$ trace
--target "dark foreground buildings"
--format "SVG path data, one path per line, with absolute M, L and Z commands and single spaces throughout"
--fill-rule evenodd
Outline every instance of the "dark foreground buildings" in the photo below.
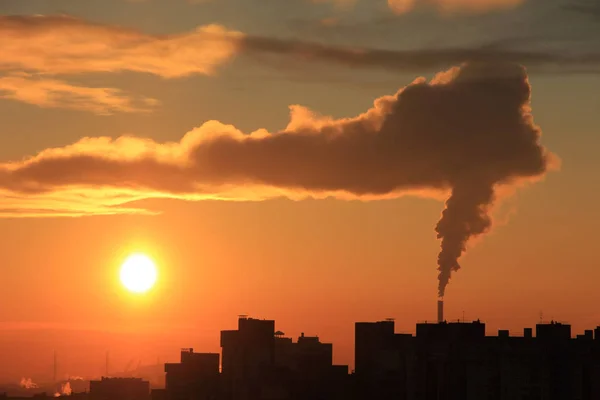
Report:
M 347 366 L 333 365 L 332 345 L 303 334 L 295 341 L 275 329 L 275 322 L 242 317 L 238 322 L 238 330 L 221 331 L 221 353 L 196 353 L 191 349 L 182 349 L 180 362 L 165 364 L 165 389 L 150 390 L 149 382 L 134 378 L 106 378 L 90 382 L 90 392 L 70 396 L 78 400 L 196 400 L 600 400 L 600 327 L 572 338 L 570 325 L 553 322 L 526 329 L 518 336 L 511 336 L 508 331 L 499 331 L 496 336 L 485 336 L 485 324 L 478 322 L 417 323 L 416 334 L 396 334 L 393 320 L 370 323 L 357 323 L 355 327 L 355 371 L 349 372 Z M 0 400 L 14 399 L 0 393 Z M 52 397 L 39 394 L 38 398 Z
M 355 329 L 355 371 L 349 375 L 347 366 L 332 365 L 332 344 L 320 342 L 319 338 L 300 336 L 296 342 L 275 331 L 275 322 L 241 317 L 237 330 L 221 332 L 222 354 L 194 353 L 192 349 L 182 350 L 180 363 L 165 365 L 166 389 L 151 392 L 154 400 L 367 400 L 600 400 L 600 327 L 572 339 L 570 326 L 559 323 L 537 324 L 535 331 L 526 328 L 521 336 L 510 336 L 508 331 L 499 331 L 497 336 L 485 336 L 485 325 L 480 322 L 447 322 L 418 324 L 416 334 L 395 334 L 393 320 L 371 323 L 357 323 Z
M 303 335 L 295 342 L 290 338 L 286 338 L 282 332 L 276 332 L 274 321 L 240 318 L 238 322 L 238 330 L 221 332 L 222 360 L 220 364 L 219 354 L 205 353 L 194 353 L 192 349 L 183 349 L 181 353 L 181 362 L 177 364 L 165 364 L 166 389 L 153 391 L 153 399 L 185 400 L 232 399 L 248 400 L 261 399 L 334 399 L 347 400 L 351 394 L 351 377 L 348 372 L 348 367 L 333 365 L 332 344 L 321 343 L 318 337 L 308 337 Z
M 150 389 L 149 382 L 145 381 L 140 378 L 107 378 L 103 377 L 101 380 L 94 381 L 90 381 L 90 385 L 89 400 L 148 400 Z
M 416 336 L 394 333 L 394 323 L 390 321 L 372 323 L 357 323 L 355 343 L 356 361 L 355 382 L 359 399 L 411 399 L 542 400 L 585 400 L 600 399 L 600 327 L 572 340 L 570 326 L 561 323 L 537 324 L 535 338 L 531 328 L 525 329 L 522 336 L 512 338 L 507 331 L 499 331 L 497 336 L 485 336 L 485 325 L 479 321 L 468 323 L 454 323 L 418 324 Z

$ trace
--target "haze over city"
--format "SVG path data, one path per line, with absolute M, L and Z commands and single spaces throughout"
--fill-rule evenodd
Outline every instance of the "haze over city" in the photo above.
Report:
M 352 0 L 206 0 L 0 0 L 0 108 L 2 116 L 0 142 L 0 382 L 28 385 L 53 379 L 53 374 L 90 378 L 178 361 L 183 346 L 219 353 L 219 331 L 235 328 L 238 315 L 272 319 L 292 338 L 305 333 L 335 344 L 332 360 L 338 364 L 354 366 L 354 322 L 394 318 L 397 331 L 414 333 L 416 321 L 437 321 L 436 302 L 443 298 L 447 320 L 483 320 L 489 333 L 502 329 L 519 331 L 542 320 L 568 321 L 576 335 L 600 325 L 596 242 L 600 194 L 598 146 L 600 123 L 600 4 L 593 0 Z

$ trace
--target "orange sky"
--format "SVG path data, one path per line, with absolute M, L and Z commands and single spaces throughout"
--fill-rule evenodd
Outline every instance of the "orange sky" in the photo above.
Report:
M 175 358 L 179 347 L 192 346 L 205 351 L 217 351 L 219 330 L 235 327 L 237 313 L 276 319 L 278 328 L 295 337 L 301 332 L 320 335 L 323 340 L 334 341 L 336 362 L 351 363 L 353 322 L 395 317 L 400 331 L 413 331 L 415 321 L 435 318 L 435 266 L 432 260 L 439 248 L 431 229 L 439 214 L 440 202 L 410 199 L 369 204 L 332 201 L 237 203 L 167 204 L 164 215 L 156 217 L 93 217 L 82 219 L 16 220 L 3 220 L 3 227 L 14 232 L 2 242 L 2 254 L 15 254 L 7 250 L 28 242 L 26 251 L 3 259 L 7 265 L 20 265 L 19 272 L 8 275 L 4 297 L 10 300 L 2 311 L 3 321 L 40 321 L 66 333 L 49 337 L 35 324 L 19 334 L 18 347 L 6 342 L 10 332 L 2 333 L 3 355 L 23 351 L 18 368 L 9 371 L 26 373 L 35 359 L 38 367 L 34 372 L 43 377 L 44 368 L 38 365 L 51 362 L 51 349 L 59 347 L 64 371 L 79 375 L 102 372 L 105 348 L 110 348 L 114 363 L 124 365 L 131 358 L 140 356 L 150 364 L 158 356 Z M 491 334 L 500 327 L 518 331 L 537 322 L 541 310 L 546 317 L 570 321 L 577 332 L 596 325 L 599 317 L 593 300 L 595 295 L 593 261 L 582 250 L 593 245 L 593 225 L 580 220 L 580 232 L 568 232 L 553 228 L 564 224 L 565 216 L 550 220 L 535 202 L 543 190 L 532 190 L 520 196 L 518 213 L 469 252 L 446 297 L 447 318 L 483 318 Z M 132 250 L 148 251 L 160 265 L 160 281 L 155 291 L 141 299 L 125 294 L 117 282 L 117 266 L 123 254 Z M 141 336 L 128 340 L 122 329 Z M 84 328 L 96 332 L 80 333 L 68 331 Z M 36 241 L 30 238 L 34 226 Z
M 2 189 L 0 228 L 0 381 L 16 382 L 24 375 L 38 381 L 51 378 L 53 350 L 59 353 L 59 374 L 94 376 L 103 372 L 105 352 L 110 349 L 112 367 L 120 370 L 133 358 L 141 358 L 145 364 L 176 359 L 180 347 L 194 347 L 199 351 L 218 351 L 220 330 L 236 328 L 238 313 L 275 320 L 278 329 L 295 338 L 303 332 L 333 343 L 335 362 L 352 364 L 354 322 L 396 318 L 398 331 L 413 332 L 415 322 L 436 317 L 438 241 L 434 229 L 444 206 L 443 201 L 411 196 L 377 201 L 326 199 L 243 201 L 195 201 L 147 199 L 122 206 L 160 212 L 150 215 L 100 215 L 79 217 L 20 218 L 18 214 L 61 210 L 102 214 L 113 193 L 103 185 L 86 200 L 52 190 L 44 199 L 19 190 L 28 185 L 51 185 L 80 171 L 73 167 L 47 180 L 52 164 L 18 182 L 0 174 Z M 0 41 L 9 61 L 0 65 L 0 110 L 4 117 L 0 145 L 1 172 L 28 165 L 26 159 L 50 148 L 64 148 L 84 138 L 144 137 L 162 161 L 173 156 L 157 143 L 178 143 L 184 135 L 211 120 L 233 125 L 242 132 L 279 132 L 289 124 L 289 105 L 299 104 L 331 118 L 354 118 L 372 107 L 374 99 L 392 95 L 421 75 L 428 79 L 454 65 L 454 58 L 436 58 L 422 70 L 411 64 L 430 56 L 401 53 L 449 36 L 461 46 L 477 32 L 483 37 L 502 40 L 507 29 L 535 28 L 548 35 L 534 15 L 558 18 L 551 7 L 532 0 L 506 10 L 504 2 L 484 11 L 473 2 L 432 1 L 425 9 L 372 7 L 364 0 L 343 7 L 299 1 L 273 6 L 273 13 L 243 3 L 236 10 L 219 1 L 197 5 L 174 1 L 169 7 L 159 1 L 142 3 L 56 0 L 56 6 L 34 0 L 26 4 L 0 5 L 2 15 L 24 15 L 23 20 L 0 18 L 0 32 L 51 33 L 25 42 L 18 36 L 3 35 Z M 542 143 L 563 160 L 561 170 L 518 191 L 494 210 L 494 230 L 471 243 L 458 272 L 453 275 L 445 298 L 447 318 L 483 319 L 490 335 L 504 328 L 517 334 L 543 317 L 570 322 L 576 334 L 600 324 L 596 283 L 600 277 L 595 249 L 600 183 L 596 178 L 600 101 L 596 95 L 600 87 L 598 74 L 544 73 L 534 57 L 529 77 L 533 92 L 533 116 L 543 131 Z M 132 252 L 144 252 L 155 260 L 160 271 L 157 286 L 145 296 L 127 294 L 118 281 L 119 264 Z M 286 37 L 299 37 L 307 42 L 298 48 L 315 56 L 300 68 L 275 49 L 287 46 Z M 213 23 L 227 28 L 218 51 L 206 45 L 201 27 Z M 143 168 L 135 175 L 145 183 L 167 182 L 163 195 L 181 182 L 145 174 Z M 77 20 L 43 19 L 52 29 L 44 30 L 32 14 L 52 15 L 70 13 Z M 369 49 L 389 48 L 398 52 L 388 59 L 374 49 L 358 54 L 342 46 L 358 44 Z M 572 17 L 564 25 L 594 33 L 599 25 Z M 93 154 L 120 156 L 117 149 L 93 141 Z M 403 22 L 381 32 L 377 29 L 390 19 Z M 311 29 L 325 17 L 336 23 Z M 73 31 L 88 44 L 78 47 Z M 255 187 L 248 194 L 269 198 Z M 326 44 L 325 49 L 309 44 L 316 39 Z M 102 173 L 93 176 L 100 181 L 114 175 Z M 253 40 L 239 43 L 241 31 Z M 108 44 L 112 52 L 95 52 Z M 415 44 L 408 41 L 419 28 Z M 73 63 L 75 55 L 86 62 Z M 262 45 L 272 53 L 261 54 Z

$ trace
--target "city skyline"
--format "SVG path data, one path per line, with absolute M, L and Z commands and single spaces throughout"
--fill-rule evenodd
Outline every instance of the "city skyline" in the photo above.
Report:
M 97 364 L 97 371 L 90 375 L 84 376 L 78 375 L 76 371 L 67 372 L 65 365 L 69 365 L 68 351 L 62 354 L 54 351 L 50 354 L 38 354 L 38 360 L 46 360 L 47 370 L 40 373 L 33 380 L 30 375 L 24 376 L 18 381 L 0 382 L 0 386 L 26 389 L 31 393 L 38 393 L 45 388 L 71 382 L 86 382 L 94 379 L 121 377 L 141 377 L 150 381 L 152 387 L 162 388 L 164 365 L 178 361 L 181 352 L 187 350 L 191 352 L 195 349 L 207 354 L 220 354 L 222 345 L 215 340 L 206 347 L 182 347 L 186 344 L 193 343 L 194 339 L 191 334 L 186 343 L 183 337 L 179 347 L 170 349 L 170 352 L 159 355 L 151 354 L 141 354 L 124 362 L 123 354 L 113 353 L 108 349 L 93 360 L 87 360 Z M 541 314 L 538 320 L 517 330 L 513 330 L 500 328 L 496 330 L 488 328 L 485 321 L 480 318 L 472 319 L 467 319 L 463 316 L 458 318 L 448 319 L 438 313 L 436 318 L 415 321 L 412 329 L 392 330 L 393 334 L 417 337 L 419 330 L 419 326 L 440 324 L 463 325 L 477 324 L 483 327 L 482 333 L 487 337 L 505 337 L 518 338 L 537 337 L 536 331 L 532 330 L 531 326 L 551 326 L 555 325 L 568 327 L 570 339 L 585 339 L 590 333 L 599 332 L 600 326 L 588 326 L 582 332 L 573 331 L 569 322 L 550 319 L 545 319 Z M 279 329 L 284 327 L 279 326 L 275 332 L 275 337 L 285 339 L 301 338 L 305 337 L 328 340 L 316 332 L 308 333 L 302 331 L 297 334 L 287 334 Z M 396 320 L 392 318 L 386 318 L 378 321 L 368 322 L 355 322 L 354 326 L 379 324 L 396 326 Z M 238 320 L 273 322 L 273 320 L 246 315 L 239 315 Z M 348 373 L 354 373 L 355 361 L 354 357 L 347 361 Z M 332 352 L 332 363 L 336 364 L 335 352 Z M 356 348 L 356 340 L 353 336 L 352 341 L 353 348 Z M 219 330 L 221 334 L 232 330 L 227 331 Z M 336 343 L 332 343 L 334 349 Z
M 0 113 L 0 281 L 3 285 L 0 315 L 0 383 L 41 376 L 51 371 L 53 352 L 58 353 L 66 373 L 89 376 L 101 374 L 107 349 L 119 366 L 134 358 L 171 360 L 180 346 L 217 350 L 216 334 L 236 315 L 270 316 L 293 334 L 319 335 L 336 344 L 333 362 L 350 366 L 353 356 L 352 323 L 395 318 L 398 331 L 411 331 L 415 321 L 436 320 L 436 300 L 443 294 L 446 319 L 482 319 L 490 331 L 519 329 L 539 319 L 568 321 L 576 334 L 600 323 L 596 283 L 600 278 L 595 248 L 600 193 L 598 149 L 600 69 L 598 3 L 592 0 L 397 1 L 223 0 L 202 1 L 168 0 L 0 0 Z M 454 211 L 442 214 L 453 190 Z
M 192 348 L 180 348 L 178 360 L 155 365 L 154 375 L 131 373 L 111 374 L 108 370 L 108 353 L 105 375 L 87 380 L 80 377 L 67 378 L 40 385 L 23 378 L 19 386 L 0 386 L 0 397 L 14 399 L 25 393 L 53 397 L 70 396 L 74 398 L 104 400 L 119 398 L 126 400 L 186 399 L 191 397 L 202 399 L 314 399 L 363 399 L 375 397 L 382 399 L 530 399 L 595 399 L 600 393 L 600 387 L 597 383 L 599 355 L 600 326 L 573 337 L 570 325 L 554 321 L 541 321 L 516 333 L 501 329 L 490 335 L 486 333 L 486 324 L 480 321 L 447 321 L 440 312 L 436 322 L 417 322 L 415 335 L 396 332 L 394 319 L 372 322 L 355 322 L 354 327 L 354 361 L 352 366 L 336 364 L 333 359 L 334 345 L 319 337 L 301 334 L 295 340 L 281 331 L 274 320 L 253 318 L 246 315 L 239 316 L 237 329 L 221 330 L 219 352 L 199 352 Z

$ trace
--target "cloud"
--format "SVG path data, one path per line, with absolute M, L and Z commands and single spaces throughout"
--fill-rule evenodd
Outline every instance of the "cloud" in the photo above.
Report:
M 57 75 L 89 73 L 130 71 L 153 74 L 166 78 L 179 78 L 191 75 L 211 75 L 222 64 L 233 56 L 239 43 L 236 39 L 241 35 L 217 25 L 202 26 L 190 32 L 172 35 L 151 35 L 115 26 L 98 24 L 67 16 L 0 16 L 0 46 L 2 53 L 0 60 L 0 71 L 5 71 L 4 76 L 0 75 L 0 97 L 46 107 L 75 109 L 105 115 L 117 112 L 149 112 L 158 104 L 156 100 L 141 96 L 132 96 L 118 89 L 78 86 L 52 77 Z
M 186 3 L 195 5 L 200 4 L 207 3 L 212 1 L 214 0 L 184 0 Z M 147 2 L 150 0 L 125 0 L 132 3 L 142 3 Z
M 91 112 L 96 114 L 107 115 L 117 112 L 147 112 L 158 104 L 157 100 L 143 97 L 138 99 L 133 98 L 114 88 L 99 88 L 76 86 L 60 80 L 38 77 L 24 73 L 15 73 L 5 76 L 0 76 L 0 98 L 10 99 L 47 108 L 64 108 Z
M 213 74 L 218 66 L 230 59 L 236 51 L 238 32 L 229 31 L 218 25 L 209 25 L 200 27 L 190 32 L 172 35 L 151 35 L 119 27 L 97 24 L 66 16 L 0 16 L 0 46 L 2 53 L 0 60 L 0 69 L 32 71 L 49 74 L 73 74 L 91 72 L 113 72 L 130 71 L 153 74 L 166 78 L 175 78 L 198 74 L 208 75 Z
M 336 65 L 352 68 L 371 69 L 375 68 L 396 72 L 414 72 L 427 70 L 431 71 L 443 69 L 466 62 L 479 62 L 494 63 L 503 62 L 524 64 L 529 69 L 537 72 L 576 71 L 599 72 L 600 53 L 564 52 L 557 50 L 540 51 L 511 49 L 502 41 L 473 47 L 435 48 L 424 48 L 412 50 L 395 50 L 345 47 L 305 41 L 254 36 L 246 36 L 239 38 L 241 53 L 274 55 L 294 62 L 303 61 Z
M 399 15 L 404 14 L 413 10 L 416 4 L 416 0 L 388 0 L 388 6 L 392 12 Z
M 564 10 L 575 12 L 593 18 L 600 18 L 600 2 L 593 0 L 572 0 L 567 3 L 563 4 L 561 8 Z
M 458 13 L 479 13 L 514 8 L 525 2 L 525 0 L 387 0 L 390 10 L 396 14 L 403 14 L 412 11 L 417 7 L 421 6 L 426 7 L 433 8 L 445 14 Z
M 0 165 L 0 207 L 6 216 L 80 215 L 126 213 L 152 213 L 146 209 L 127 206 L 131 202 L 151 198 L 174 198 L 194 201 L 206 199 L 259 200 L 281 196 L 297 199 L 308 197 L 320 198 L 331 196 L 366 200 L 397 197 L 407 193 L 434 194 L 446 193 L 459 184 L 480 177 L 489 185 L 512 184 L 519 180 L 543 176 L 552 157 L 539 143 L 539 132 L 528 110 L 530 86 L 522 69 L 501 64 L 476 64 L 453 69 L 428 82 L 421 78 L 395 94 L 377 99 L 373 107 L 357 117 L 345 119 L 322 117 L 301 106 L 292 106 L 290 123 L 283 131 L 275 133 L 260 130 L 247 134 L 217 121 L 210 121 L 188 133 L 179 142 L 159 143 L 152 140 L 128 136 L 117 138 L 85 138 L 69 146 L 47 149 L 30 158 Z
M 315 4 L 326 3 L 330 3 L 334 5 L 336 7 L 342 9 L 346 9 L 350 8 L 354 6 L 358 0 L 309 0 L 310 2 Z
M 0 48 L 4 49 L 0 62 L 0 70 L 33 72 L 46 75 L 131 71 L 153 74 L 166 78 L 180 78 L 192 75 L 208 75 L 216 73 L 217 69 L 239 53 L 254 56 L 272 56 L 295 65 L 299 61 L 323 63 L 352 68 L 379 68 L 391 71 L 412 72 L 435 71 L 466 62 L 514 62 L 523 64 L 533 71 L 564 69 L 583 70 L 596 70 L 600 61 L 599 54 L 580 54 L 572 52 L 513 50 L 504 45 L 492 44 L 483 46 L 459 48 L 425 48 L 414 50 L 395 50 L 343 47 L 319 43 L 249 35 L 229 30 L 217 25 L 199 27 L 191 32 L 168 35 L 151 35 L 114 26 L 96 24 L 67 16 L 0 16 Z
M 444 14 L 465 13 L 481 13 L 499 10 L 512 9 L 522 4 L 527 0 L 387 0 L 388 7 L 394 14 L 401 15 L 413 11 L 418 8 L 431 8 Z M 342 8 L 349 8 L 355 5 L 358 0 L 309 0 L 313 3 L 331 3 L 337 7 Z

